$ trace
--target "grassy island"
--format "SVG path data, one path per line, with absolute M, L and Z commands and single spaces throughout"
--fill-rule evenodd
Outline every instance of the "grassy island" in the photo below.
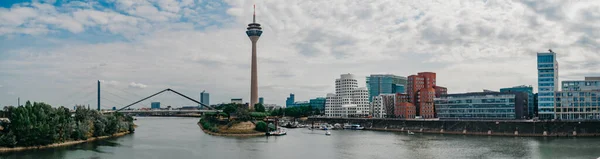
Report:
M 275 130 L 275 125 L 266 123 L 264 119 L 269 116 L 274 117 L 279 117 L 285 114 L 292 117 L 297 117 L 308 116 L 316 113 L 320 113 L 318 109 L 314 109 L 307 106 L 282 109 L 277 109 L 267 112 L 262 104 L 255 104 L 255 110 L 248 110 L 245 105 L 232 103 L 230 104 L 222 104 L 216 107 L 216 109 L 224 111 L 220 113 L 207 113 L 199 120 L 198 124 L 205 133 L 218 136 L 264 136 L 267 129 L 271 130 Z
M 10 106 L 5 107 L 2 113 L 9 120 L 3 120 L 0 124 L 1 128 L 0 133 L 0 152 L 26 150 L 69 145 L 106 138 L 114 136 L 121 136 L 135 131 L 132 117 L 120 113 L 108 114 L 102 114 L 95 110 L 91 110 L 83 107 L 79 107 L 73 112 L 64 107 L 55 108 L 45 103 L 32 103 L 28 101 L 25 105 L 16 107 Z

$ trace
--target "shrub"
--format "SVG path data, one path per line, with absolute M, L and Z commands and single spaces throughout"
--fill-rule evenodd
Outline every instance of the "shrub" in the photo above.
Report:
M 267 124 L 265 122 L 261 121 L 257 122 L 256 125 L 255 130 L 262 132 L 265 132 L 267 129 Z

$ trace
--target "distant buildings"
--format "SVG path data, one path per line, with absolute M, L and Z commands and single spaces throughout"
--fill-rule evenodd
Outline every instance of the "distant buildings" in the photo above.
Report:
M 295 100 L 295 96 L 294 94 L 290 94 L 289 98 L 288 96 L 286 100 L 286 105 L 284 106 L 288 107 L 292 106 L 294 104 Z
M 417 107 L 416 110 L 417 115 L 422 117 L 426 119 L 435 117 L 434 104 L 434 98 L 442 95 L 447 93 L 447 89 L 444 87 L 436 86 L 436 74 L 432 72 L 420 72 L 416 75 L 412 75 L 408 77 L 407 88 L 407 93 L 409 97 L 410 103 L 414 104 Z
M 311 99 L 309 100 L 310 106 L 312 106 L 313 109 L 319 109 L 320 111 L 324 111 L 325 109 L 326 98 L 320 97 L 316 97 L 318 98 Z
M 600 77 L 587 77 L 582 81 L 562 81 L 562 91 L 556 91 L 556 100 L 555 107 L 556 119 L 567 120 L 599 119 L 600 119 Z
M 520 85 L 522 86 L 517 86 L 505 88 L 501 88 L 500 91 L 501 92 L 523 92 L 527 94 L 528 98 L 527 109 L 528 107 L 528 113 L 527 115 L 529 119 L 533 118 L 537 115 L 533 114 L 535 113 L 534 98 L 533 88 L 534 87 L 530 86 Z
M 381 94 L 385 94 L 404 93 L 405 91 L 405 87 L 407 83 L 407 79 L 406 77 L 398 76 L 390 74 L 373 74 L 371 75 L 366 77 L 366 83 L 369 93 L 369 101 L 372 101 L 372 98 Z
M 259 103 L 263 105 L 264 105 L 264 98 L 262 97 L 259 98 Z
M 160 109 L 160 102 L 151 102 L 151 109 Z
M 241 98 L 232 98 L 231 101 L 231 103 L 239 104 L 243 104 L 243 99 Z
M 265 110 L 270 111 L 277 109 L 283 108 L 281 106 L 274 104 L 264 104 L 265 108 Z
M 369 114 L 369 99 L 368 101 L 369 94 L 367 88 L 358 88 L 358 83 L 354 75 L 350 74 L 342 74 L 340 78 L 335 80 L 336 93 L 334 95 L 333 93 L 327 94 L 325 108 L 325 112 L 326 116 L 331 117 L 367 117 Z
M 525 92 L 493 92 L 489 91 L 487 92 L 479 92 L 455 94 L 447 94 L 435 99 L 435 106 L 438 118 L 443 119 L 501 119 L 505 120 L 522 119 L 527 115 L 528 94 Z
M 203 90 L 200 94 L 200 101 L 201 103 L 206 105 L 210 105 L 210 101 L 208 100 L 210 100 L 209 93 L 207 93 L 204 91 Z
M 286 106 L 286 108 L 290 108 L 297 107 L 306 106 L 306 107 L 310 106 L 310 102 L 308 101 L 296 101 L 298 102 L 293 102 L 295 103 L 288 106 Z
M 558 63 L 556 57 L 556 53 L 551 51 L 547 53 L 537 53 L 537 58 L 538 80 L 538 114 L 540 119 L 555 119 L 554 102 L 555 104 L 555 92 L 558 91 L 558 76 L 559 78 Z

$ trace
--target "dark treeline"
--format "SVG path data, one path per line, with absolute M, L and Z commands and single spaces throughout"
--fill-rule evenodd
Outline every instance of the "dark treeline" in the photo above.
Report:
M 97 111 L 88 109 L 83 107 L 78 107 L 73 115 L 67 108 L 63 107 L 56 108 L 44 103 L 32 103 L 28 101 L 24 106 L 15 107 L 11 106 L 5 107 L 2 113 L 9 119 L 9 122 L 3 121 L 1 125 L 3 129 L 0 132 L 0 147 L 7 147 L 34 146 L 40 146 L 69 141 L 85 140 L 91 137 L 95 137 L 111 135 L 119 132 L 134 131 L 133 118 L 119 113 L 104 115 Z

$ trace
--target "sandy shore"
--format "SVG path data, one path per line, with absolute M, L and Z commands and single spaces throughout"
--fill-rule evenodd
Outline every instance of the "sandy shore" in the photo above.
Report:
M 123 136 L 130 133 L 131 132 L 127 131 L 125 132 L 117 133 L 110 136 L 93 137 L 86 140 L 69 141 L 65 142 L 42 146 L 19 147 L 10 148 L 4 147 L 0 147 L 0 152 L 8 152 L 19 151 L 37 149 L 41 149 L 57 147 L 73 145 L 87 142 L 104 139 L 108 138 L 115 137 Z
M 264 136 L 267 135 L 263 132 L 256 133 L 242 134 L 229 134 L 217 133 L 210 131 L 204 129 L 200 123 L 198 123 L 198 125 L 203 132 L 210 135 L 218 136 L 222 136 L 239 137 L 251 137 L 260 136 Z

